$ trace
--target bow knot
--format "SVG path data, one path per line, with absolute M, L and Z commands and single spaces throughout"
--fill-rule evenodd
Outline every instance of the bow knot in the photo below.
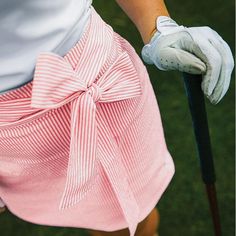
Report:
M 92 97 L 94 102 L 100 101 L 99 100 L 102 96 L 102 90 L 100 86 L 98 86 L 94 81 L 91 85 L 91 86 L 88 87 L 86 92 Z

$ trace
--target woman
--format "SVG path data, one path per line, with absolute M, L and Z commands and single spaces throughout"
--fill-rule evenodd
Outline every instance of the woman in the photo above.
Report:
M 91 235 L 140 235 L 154 236 L 159 223 L 159 215 L 155 206 L 174 175 L 174 165 L 170 154 L 166 146 L 158 105 L 145 67 L 131 45 L 104 22 L 91 5 L 91 1 L 82 0 L 61 1 L 26 1 L 20 4 L 13 1 L 1 1 L 2 17 L 1 23 L 10 27 L 2 27 L 1 60 L 4 66 L 1 72 L 0 117 L 0 196 L 3 202 L 12 213 L 29 222 L 45 225 L 86 228 Z M 142 51 L 142 57 L 146 63 L 155 64 L 159 69 L 166 70 L 176 69 L 196 74 L 203 74 L 202 89 L 211 102 L 217 104 L 228 90 L 233 64 L 232 54 L 228 46 L 217 33 L 206 27 L 187 28 L 180 26 L 170 18 L 164 2 L 160 0 L 116 0 L 138 28 L 145 45 Z

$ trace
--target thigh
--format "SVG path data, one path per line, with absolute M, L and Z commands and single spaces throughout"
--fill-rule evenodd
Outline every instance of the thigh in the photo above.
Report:
M 160 217 L 157 208 L 154 208 L 145 219 L 138 224 L 135 236 L 153 236 L 155 232 L 156 232 L 159 225 L 159 219 Z M 127 228 L 120 230 L 111 232 L 92 230 L 87 230 L 90 236 L 130 236 L 130 234 L 128 228 Z

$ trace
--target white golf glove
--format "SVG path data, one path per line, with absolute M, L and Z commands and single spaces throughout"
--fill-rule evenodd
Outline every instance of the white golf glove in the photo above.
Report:
M 229 87 L 232 71 L 234 67 L 234 60 L 230 49 L 228 45 L 217 32 L 208 27 L 188 27 L 180 26 L 170 18 L 165 16 L 159 16 L 156 21 L 156 26 L 157 32 L 154 34 L 149 43 L 144 46 L 141 54 L 144 61 L 148 64 L 155 64 L 157 68 L 164 71 L 173 70 L 177 70 L 193 74 L 203 74 L 203 79 L 201 85 L 202 90 L 212 104 L 216 104 L 220 101 L 227 91 Z

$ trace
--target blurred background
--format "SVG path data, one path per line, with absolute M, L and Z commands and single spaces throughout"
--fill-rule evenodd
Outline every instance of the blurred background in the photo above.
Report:
M 147 66 L 152 84 L 155 91 L 161 114 L 167 145 L 175 163 L 176 171 L 172 181 L 157 205 L 161 215 L 160 236 L 209 236 L 213 235 L 213 229 L 211 220 L 205 191 L 205 187 L 202 183 L 193 130 L 182 78 L 180 72 L 165 72 L 157 70 L 154 66 Z M 213 105 L 205 98 L 209 124 L 209 128 L 216 170 L 216 175 L 217 179 L 216 186 L 223 230 L 223 235 L 227 236 L 231 236 L 235 235 L 235 124 L 235 79 L 233 75 L 230 87 L 226 95 L 217 105 Z M 209 26 L 218 32 L 230 46 L 234 55 L 235 49 L 234 39 L 235 35 L 235 8 L 233 0 L 222 1 L 220 0 L 176 0 L 174 1 L 166 0 L 166 4 L 172 18 L 179 24 L 186 26 Z M 23 221 L 7 211 L 6 213 L 0 215 L 0 235 L 7 236 L 21 236 L 25 235 L 44 236 L 70 236 L 87 235 L 85 230 L 61 227 L 52 227 L 36 225 Z M 143 44 L 139 33 L 133 24 L 125 14 L 114 1 L 102 0 L 95 0 L 93 5 L 107 23 L 109 23 L 114 29 L 117 32 L 129 41 L 134 47 L 139 55 L 141 51 Z

